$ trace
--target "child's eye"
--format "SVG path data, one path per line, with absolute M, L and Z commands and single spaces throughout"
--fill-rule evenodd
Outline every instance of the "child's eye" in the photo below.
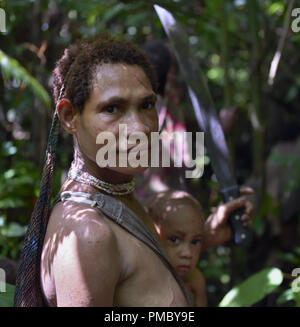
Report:
M 192 243 L 194 245 L 200 245 L 201 244 L 201 240 L 193 240 Z
M 114 113 L 119 109 L 117 105 L 108 105 L 110 106 L 106 106 L 104 109 L 105 111 L 111 114 Z
M 171 236 L 170 239 L 171 242 L 175 244 L 178 244 L 179 242 L 179 238 L 175 236 Z
M 141 108 L 144 109 L 149 110 L 153 108 L 155 104 L 156 103 L 150 102 L 146 102 L 142 104 Z

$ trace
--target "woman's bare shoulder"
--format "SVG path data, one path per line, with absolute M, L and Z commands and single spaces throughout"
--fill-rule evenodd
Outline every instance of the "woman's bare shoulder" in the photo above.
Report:
M 79 203 L 71 201 L 67 201 L 63 202 L 60 202 L 55 205 L 52 211 L 49 221 L 49 228 L 54 232 L 59 233 L 60 231 L 66 233 L 71 233 L 75 234 L 82 239 L 89 239 L 102 238 L 106 235 L 111 235 L 112 237 L 113 231 L 111 225 L 108 221 L 106 216 L 97 208 L 85 203 Z
M 57 245 L 55 257 L 53 259 L 53 273 L 56 289 L 56 293 L 58 306 L 73 305 L 85 306 L 106 305 L 112 305 L 113 292 L 119 279 L 122 269 L 119 248 L 114 231 L 102 212 L 95 208 L 83 203 L 75 203 L 71 201 L 66 201 L 56 205 L 53 210 L 50 220 L 52 220 L 50 228 L 54 229 L 53 239 Z M 103 298 L 103 294 L 106 294 L 106 299 Z M 105 283 L 101 282 L 102 278 Z

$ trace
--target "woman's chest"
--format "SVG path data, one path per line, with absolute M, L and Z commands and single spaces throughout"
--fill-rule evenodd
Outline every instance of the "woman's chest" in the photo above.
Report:
M 114 305 L 119 306 L 186 306 L 187 304 L 182 291 L 178 283 L 173 276 L 160 257 L 147 245 L 125 231 L 116 232 L 121 248 L 121 256 L 123 259 L 123 269 L 124 273 L 123 277 L 117 285 L 114 300 Z

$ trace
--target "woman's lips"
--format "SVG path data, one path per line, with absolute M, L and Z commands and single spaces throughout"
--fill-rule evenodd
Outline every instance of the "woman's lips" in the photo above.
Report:
M 131 153 L 135 153 L 144 151 L 148 151 L 152 148 L 148 147 L 144 147 L 142 148 L 134 148 L 129 150 L 128 153 L 131 152 Z
M 138 152 L 147 151 L 151 150 L 151 146 L 140 147 L 136 146 L 137 147 L 133 147 L 129 149 L 127 149 L 127 151 L 122 150 L 118 149 L 117 150 L 118 153 L 123 153 L 127 152 L 127 154 L 131 153 L 133 154 Z
M 142 156 L 142 159 L 146 154 L 149 161 L 149 156 L 151 156 L 151 145 L 148 146 L 140 147 L 136 146 L 131 148 L 126 151 L 118 149 L 116 149 L 116 155 L 118 156 L 122 156 L 126 155 L 127 158 L 129 158 L 129 155 L 134 156 L 136 160 L 140 160 Z

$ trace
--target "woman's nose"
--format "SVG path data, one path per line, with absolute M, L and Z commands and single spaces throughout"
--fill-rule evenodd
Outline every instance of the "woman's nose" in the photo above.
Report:
M 129 135 L 134 132 L 141 132 L 147 135 L 151 132 L 151 128 L 147 119 L 146 115 L 141 112 L 137 111 L 132 111 L 128 116 L 127 121 L 126 119 L 127 127 L 127 131 Z

